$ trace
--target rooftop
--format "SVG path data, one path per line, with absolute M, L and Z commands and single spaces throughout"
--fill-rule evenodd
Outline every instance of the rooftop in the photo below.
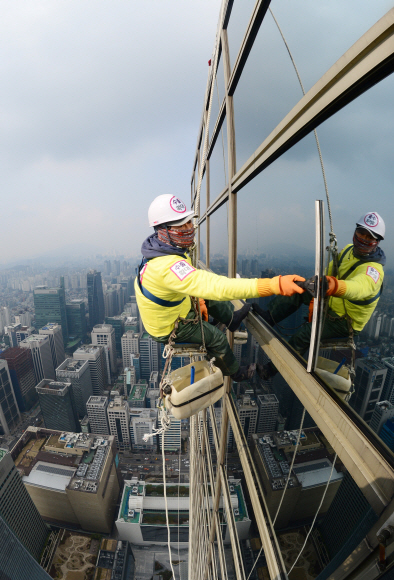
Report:
M 47 323 L 45 326 L 40 329 L 41 330 L 53 330 L 57 328 L 61 329 L 61 326 L 59 324 L 55 323 Z
M 24 345 L 29 345 L 30 343 L 37 342 L 42 342 L 47 341 L 49 340 L 47 335 L 34 334 L 25 338 L 23 341 L 21 341 L 19 346 L 21 347 Z
M 92 331 L 93 333 L 102 332 L 107 332 L 111 333 L 113 329 L 112 325 L 108 324 L 98 324 L 94 326 Z
M 52 381 L 51 379 L 43 379 L 36 387 L 37 393 L 45 393 L 46 390 L 56 392 L 65 392 L 72 384 L 68 382 Z
M 95 353 L 100 350 L 101 347 L 98 345 L 88 344 L 90 345 L 82 345 L 75 351 L 73 356 L 75 357 L 75 355 L 80 354 L 86 353 L 88 354 Z
M 148 388 L 146 384 L 137 384 L 133 386 L 133 387 L 128 398 L 129 401 L 143 401 L 146 395 L 147 388 Z
M 8 452 L 8 451 L 4 449 L 0 448 L 0 461 Z
M 55 370 L 57 371 L 78 372 L 84 365 L 88 365 L 88 361 L 78 360 L 79 359 L 68 358 Z

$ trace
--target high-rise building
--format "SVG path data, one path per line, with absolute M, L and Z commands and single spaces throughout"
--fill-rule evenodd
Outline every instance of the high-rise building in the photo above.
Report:
M 48 336 L 39 334 L 37 335 L 32 335 L 21 342 L 19 348 L 30 349 L 32 356 L 33 363 L 36 381 L 37 384 L 44 379 L 55 379 L 55 373 L 52 356 L 49 338 Z
M 107 408 L 108 421 L 111 435 L 115 437 L 117 444 L 120 449 L 130 448 L 130 434 L 129 427 L 130 419 L 129 406 L 126 400 L 121 397 L 115 397 L 113 401 L 110 402 Z
M 110 369 L 109 377 L 117 371 L 117 365 L 115 339 L 115 330 L 111 325 L 107 324 L 96 324 L 93 329 L 91 335 L 92 344 L 100 346 L 107 347 L 106 352 L 108 352 Z
M 111 325 L 114 329 L 115 333 L 115 342 L 116 354 L 118 358 L 122 358 L 122 344 L 121 340 L 124 333 L 126 317 L 123 315 L 116 315 L 118 316 L 105 317 L 105 324 Z
M 41 328 L 45 326 L 49 323 L 56 323 L 61 326 L 64 343 L 67 343 L 68 339 L 68 332 L 65 295 L 64 281 L 61 277 L 61 284 L 60 288 L 49 288 L 46 286 L 39 286 L 33 290 L 34 299 L 36 328 Z
M 385 444 L 394 452 L 394 418 L 390 418 L 392 419 L 387 420 L 385 424 L 382 427 L 380 433 L 380 437 Z
M 388 401 L 382 401 L 377 403 L 376 404 L 370 422 L 370 427 L 379 435 L 382 428 L 385 423 L 390 419 L 394 417 L 394 406 Z
M 276 426 L 279 409 L 279 402 L 277 398 L 274 394 L 269 394 L 267 395 L 259 395 L 257 398 L 257 402 L 259 409 L 258 424 L 257 429 L 257 433 L 263 433 L 276 430 Z
M 130 331 L 137 333 L 139 332 L 139 325 L 138 318 L 136 317 L 131 316 L 127 316 L 125 322 L 125 332 Z
M 144 439 L 144 434 L 153 434 L 157 424 L 157 411 L 153 409 L 130 408 L 130 438 L 133 450 L 150 450 L 155 451 L 157 446 L 157 436 L 150 437 L 146 442 Z
M 56 377 L 58 381 L 69 382 L 71 383 L 78 416 L 81 420 L 86 415 L 87 411 L 86 404 L 88 400 L 93 394 L 90 372 L 89 362 L 86 360 L 78 360 L 68 358 L 56 370 Z
M 90 424 L 90 429 L 91 433 L 109 435 L 110 431 L 109 430 L 108 418 L 107 413 L 108 401 L 107 397 L 101 396 L 91 396 L 86 404 L 88 416 Z
M 73 354 L 73 358 L 76 360 L 89 360 L 89 366 L 93 393 L 94 396 L 102 396 L 104 392 L 104 388 L 106 383 L 106 377 L 104 353 L 103 347 L 91 344 L 89 345 L 83 345 L 76 350 Z
M 164 434 L 164 451 L 178 451 L 181 446 L 181 420 L 177 420 L 172 417 L 170 426 L 168 430 Z M 162 449 L 163 441 L 163 434 L 159 434 L 159 439 L 160 449 Z M 158 418 L 159 422 L 161 422 L 162 411 L 159 409 Z
M 121 344 L 122 354 L 123 368 L 131 366 L 131 361 L 130 354 L 139 354 L 139 340 L 140 334 L 133 331 L 126 331 L 121 338 Z
M 133 288 L 133 278 L 130 276 L 126 276 L 128 277 L 123 277 L 120 282 L 121 285 L 124 291 L 125 300 L 129 302 L 130 296 L 134 293 Z
M 16 348 L 10 348 L 0 353 L 0 358 L 7 360 L 9 372 L 12 382 L 13 388 L 20 411 L 24 412 L 30 409 L 37 400 L 37 394 L 35 389 L 36 381 L 31 351 L 30 349 Z
M 91 329 L 97 324 L 103 324 L 105 314 L 104 309 L 104 300 L 101 276 L 101 273 L 95 270 L 91 270 L 87 275 L 88 302 L 89 316 L 89 325 Z
M 62 330 L 58 324 L 54 323 L 49 323 L 39 330 L 39 334 L 48 336 L 49 340 L 53 364 L 55 370 L 65 359 L 64 343 L 63 339 Z
M 84 340 L 86 336 L 87 330 L 85 311 L 86 311 L 84 299 L 74 299 L 67 303 L 66 304 L 66 311 L 69 337 L 74 339 L 78 338 Z
M 355 393 L 353 397 L 350 401 L 350 404 L 359 415 L 368 423 L 371 419 L 376 404 L 381 399 L 382 391 L 386 376 L 388 370 L 386 366 L 377 360 L 370 358 L 362 358 L 356 360 L 355 371 L 356 369 L 355 386 Z
M 160 353 L 160 344 L 152 339 L 152 338 L 149 334 L 145 332 L 140 338 L 140 345 L 141 367 L 141 378 L 145 379 L 149 381 L 150 376 L 153 371 L 160 372 L 160 362 L 161 358 Z
M 51 578 L 33 557 L 19 540 L 0 515 L 0 578 L 6 580 L 51 580 Z
M 109 260 L 105 260 L 104 263 L 104 274 L 108 276 L 111 274 L 111 261 Z
M 130 367 L 128 368 L 134 368 L 135 370 L 135 381 L 138 382 L 141 380 L 141 355 L 139 354 L 130 354 Z
M 247 440 L 251 442 L 252 435 L 256 433 L 257 424 L 259 408 L 257 405 L 255 400 L 251 399 L 249 395 L 244 395 L 241 399 L 237 400 L 237 408 L 240 422 Z
M 55 382 L 44 378 L 36 387 L 38 395 L 45 426 L 48 429 L 52 429 L 62 431 L 67 431 L 80 432 L 80 426 L 77 413 L 76 405 L 71 384 L 70 382 Z
M 129 407 L 140 408 L 146 408 L 146 398 L 148 386 L 145 382 L 142 384 L 137 384 L 132 387 L 128 400 Z
M 388 357 L 386 358 L 382 358 L 381 361 L 387 369 L 387 372 L 382 392 L 382 399 L 394 404 L 394 357 Z
M 0 359 L 0 428 L 1 434 L 9 435 L 11 430 L 15 428 L 21 419 L 17 401 L 13 388 L 7 361 Z
M 42 517 L 47 521 L 60 525 L 75 527 L 94 532 L 108 534 L 112 528 L 118 495 L 120 489 L 116 469 L 115 458 L 117 453 L 114 438 L 110 436 L 81 433 L 69 433 L 45 429 L 33 429 L 28 427 L 12 452 L 13 457 L 21 457 L 18 469 L 23 473 L 22 480 Z M 34 444 L 34 455 L 30 451 Z
M 11 455 L 7 451 L 0 448 L 0 515 L 18 539 L 32 555 L 32 556 L 38 560 L 45 544 L 49 531 L 27 491 L 17 470 Z
M 113 274 L 116 276 L 120 276 L 120 260 L 114 260 L 113 265 Z
M 125 541 L 109 540 L 107 538 L 103 538 L 101 544 L 101 548 L 98 555 L 96 565 L 96 571 L 95 580 L 103 579 L 126 580 L 127 578 L 134 578 L 135 564 L 135 560 L 129 542 Z

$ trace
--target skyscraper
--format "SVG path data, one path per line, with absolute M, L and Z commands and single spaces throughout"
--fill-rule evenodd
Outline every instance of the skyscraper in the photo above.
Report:
M 130 420 L 128 403 L 121 397 L 115 397 L 113 401 L 110 402 L 107 411 L 110 432 L 116 439 L 118 447 L 122 449 L 130 448 L 130 435 L 129 426 Z
M 51 580 L 51 578 L 37 562 L 24 546 L 6 523 L 0 515 L 0 578 L 6 580 Z
M 276 430 L 275 429 L 279 410 L 279 402 L 277 398 L 274 394 L 270 394 L 266 395 L 259 395 L 257 399 L 259 410 L 258 424 L 257 429 L 257 433 L 262 433 Z
M 87 411 L 86 404 L 88 400 L 93 394 L 91 379 L 90 374 L 89 362 L 87 361 L 72 359 L 68 358 L 56 370 L 56 376 L 57 380 L 71 383 L 78 416 L 81 420 L 86 415 Z
M 104 387 L 106 383 L 106 376 L 104 355 L 104 351 L 103 347 L 91 344 L 89 345 L 83 345 L 76 350 L 73 354 L 73 358 L 76 360 L 89 360 L 89 366 L 93 393 L 94 396 L 102 396 L 104 392 Z
M 57 382 L 45 379 L 36 386 L 45 426 L 48 429 L 52 429 L 60 431 L 64 431 L 81 432 L 80 425 L 78 421 L 77 411 L 71 383 L 69 382 Z
M 48 336 L 51 352 L 54 369 L 56 369 L 65 359 L 64 343 L 61 328 L 58 324 L 54 323 L 49 323 L 39 330 L 39 334 L 42 335 Z
M 93 329 L 91 335 L 92 344 L 105 347 L 109 347 L 108 348 L 110 367 L 110 371 L 109 376 L 116 373 L 117 367 L 116 349 L 115 340 L 115 331 L 113 327 L 109 324 L 96 324 Z
M 394 357 L 388 357 L 386 358 L 382 358 L 381 361 L 387 369 L 387 372 L 382 392 L 382 399 L 391 402 L 389 403 L 394 403 Z
M 64 281 L 61 277 L 61 288 L 49 288 L 46 286 L 40 286 L 34 289 L 33 293 L 34 297 L 36 328 L 38 329 L 43 327 L 50 323 L 56 323 L 60 325 L 62 330 L 64 344 L 68 342 L 68 331 L 66 311 L 65 291 L 64 286 Z
M 90 424 L 91 433 L 109 435 L 110 431 L 109 430 L 108 418 L 107 413 L 108 401 L 107 397 L 93 396 L 89 398 L 86 406 Z
M 131 366 L 131 361 L 130 354 L 139 354 L 139 334 L 135 332 L 131 331 L 126 331 L 121 338 L 122 358 L 124 368 Z
M 1 400 L 0 409 L 0 428 L 1 434 L 9 435 L 11 430 L 18 424 L 21 419 L 20 413 L 9 373 L 7 361 L 0 359 L 0 402 Z
M 118 358 L 122 358 L 122 345 L 121 340 L 125 330 L 125 326 L 126 316 L 122 315 L 116 315 L 118 316 L 106 317 L 105 320 L 105 324 L 111 325 L 114 329 L 115 333 L 115 340 L 116 354 Z
M 390 419 L 394 417 L 394 406 L 388 401 L 381 401 L 376 404 L 370 422 L 370 427 L 379 435 L 382 428 L 385 423 Z
M 15 395 L 18 403 L 19 409 L 23 412 L 29 410 L 37 400 L 37 394 L 35 390 L 36 382 L 32 357 L 30 349 L 16 348 L 10 348 L 0 353 L 1 358 L 7 361 L 10 375 Z
M 32 350 L 31 351 L 34 369 L 36 380 L 36 384 L 44 379 L 55 379 L 55 373 L 52 356 L 49 339 L 48 336 L 37 334 L 39 335 L 32 335 L 20 343 L 19 347 Z
M 241 399 L 237 401 L 237 408 L 240 422 L 247 440 L 251 442 L 252 435 L 256 433 L 258 414 L 259 409 L 255 401 L 251 399 L 249 395 L 244 395 Z
M 66 304 L 66 310 L 68 329 L 69 334 L 70 338 L 84 340 L 86 336 L 87 329 L 85 311 L 85 303 L 83 299 L 74 299 Z
M 97 324 L 103 324 L 105 314 L 104 307 L 104 300 L 101 276 L 101 272 L 97 272 L 96 270 L 91 270 L 87 275 L 88 304 L 89 314 L 89 325 L 91 329 Z
M 370 421 L 375 408 L 375 404 L 381 399 L 382 391 L 387 372 L 387 367 L 377 360 L 370 358 L 368 359 L 357 359 L 355 367 L 356 372 L 355 383 L 355 393 L 353 397 L 350 401 L 350 404 L 359 415 L 368 423 Z
M 144 409 L 132 408 L 130 411 L 130 433 L 131 443 L 134 450 L 140 449 L 156 451 L 157 442 L 157 436 L 150 437 L 147 441 L 144 441 L 144 434 L 153 434 L 153 429 L 156 428 L 157 422 L 157 411 L 154 409 Z
M 145 379 L 149 381 L 150 376 L 153 371 L 159 372 L 160 370 L 159 366 L 161 357 L 160 354 L 160 344 L 152 339 L 152 338 L 149 334 L 145 332 L 140 339 L 140 349 L 141 371 L 141 378 Z
M 29 552 L 38 560 L 47 538 L 49 531 L 45 524 L 25 487 L 12 459 L 11 455 L 7 451 L 0 448 L 0 516 Z

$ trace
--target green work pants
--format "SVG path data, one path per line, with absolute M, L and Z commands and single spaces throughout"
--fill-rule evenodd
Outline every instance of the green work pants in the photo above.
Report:
M 279 323 L 298 310 L 303 304 L 310 305 L 311 297 L 307 291 L 302 294 L 294 294 L 292 297 L 278 296 L 269 303 L 268 309 L 275 323 Z M 324 321 L 321 336 L 321 340 L 337 338 L 348 338 L 349 334 L 348 321 L 344 318 L 340 317 L 329 308 Z M 288 342 L 297 351 L 302 355 L 306 352 L 309 347 L 311 334 L 311 323 L 305 322 L 291 337 Z M 359 334 L 355 331 L 354 334 Z
M 216 357 L 215 363 L 222 371 L 225 376 L 234 374 L 239 369 L 239 364 L 235 358 L 228 342 L 225 334 L 216 327 L 204 321 L 202 323 L 203 327 L 205 343 L 209 358 Z M 205 300 L 209 315 L 218 321 L 228 326 L 231 322 L 233 315 L 234 307 L 231 302 Z M 185 323 L 180 321 L 177 332 L 175 343 L 193 343 L 201 346 L 202 342 L 201 324 Z M 164 343 L 168 341 L 169 335 L 161 337 L 151 337 L 156 341 Z M 193 309 L 188 314 L 186 319 L 195 319 L 195 313 Z

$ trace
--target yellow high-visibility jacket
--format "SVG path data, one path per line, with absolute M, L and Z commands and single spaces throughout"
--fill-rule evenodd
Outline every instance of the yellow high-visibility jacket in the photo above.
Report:
M 157 304 L 142 294 L 137 279 L 135 281 L 135 291 L 137 304 L 145 327 L 148 333 L 154 337 L 160 337 L 167 336 L 173 330 L 176 319 L 180 316 L 185 318 L 192 307 L 190 296 L 222 301 L 251 298 L 273 294 L 269 289 L 270 278 L 265 280 L 251 279 L 232 279 L 202 270 L 196 269 L 192 266 L 189 256 L 185 259 L 177 255 L 164 255 L 149 260 L 141 271 L 140 278 L 143 288 L 161 300 L 179 304 L 172 306 L 164 306 Z
M 343 294 L 339 297 L 330 296 L 329 303 L 329 307 L 340 316 L 347 314 L 352 320 L 352 326 L 354 330 L 361 331 L 370 318 L 377 305 L 381 291 L 384 275 L 383 266 L 377 262 L 364 262 L 358 263 L 359 259 L 353 255 L 353 245 L 349 244 L 343 248 L 338 257 L 339 266 L 337 279 L 341 280 L 349 270 L 352 270 L 345 280 L 346 288 Z M 328 268 L 328 275 L 332 275 L 333 265 L 331 261 Z

